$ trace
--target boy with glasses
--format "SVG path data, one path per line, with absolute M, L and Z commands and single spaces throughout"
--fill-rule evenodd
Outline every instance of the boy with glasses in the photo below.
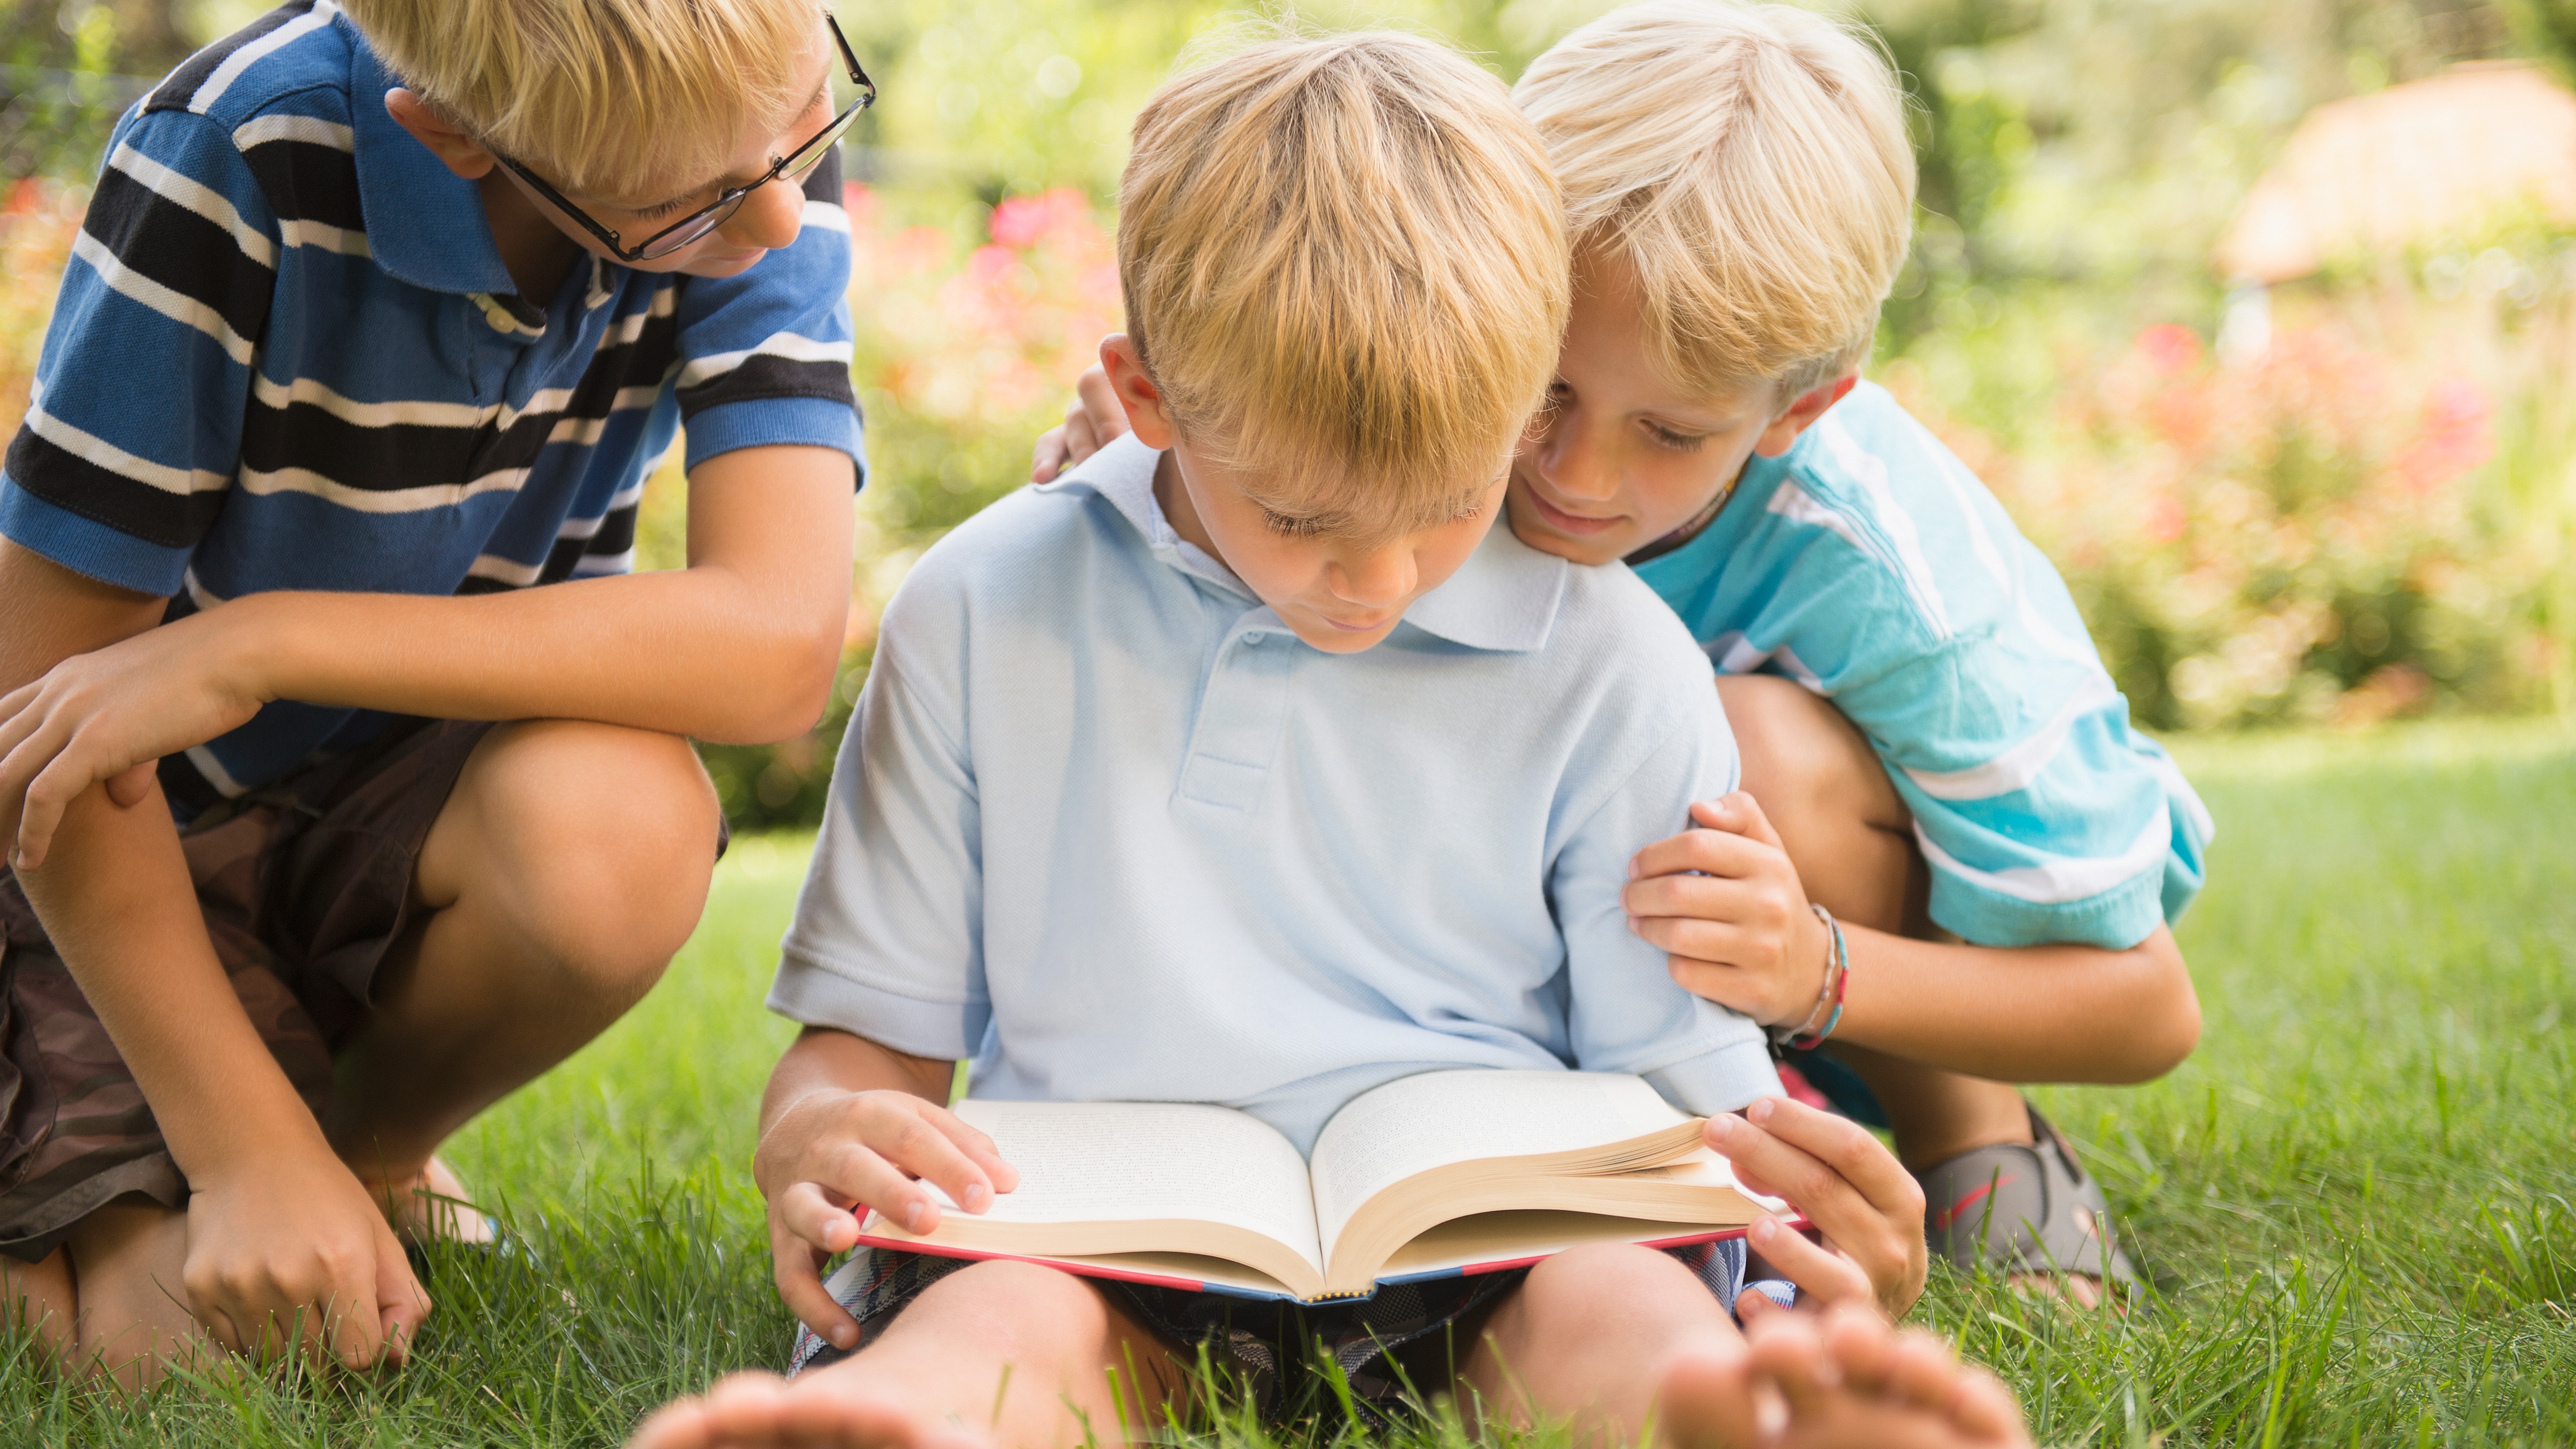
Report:
M 462 1123 L 578 1048 L 642 997 L 695 924 L 723 834 L 716 799 L 686 740 L 776 741 L 821 713 L 843 637 L 860 434 L 848 372 L 847 239 L 834 146 L 873 93 L 845 41 L 811 0 L 293 0 L 183 65 L 119 123 L 67 275 L 25 422 L 0 469 L 0 997 L 0 1307 L 20 1312 L 67 1364 L 140 1383 L 210 1344 L 248 1352 L 286 1340 L 356 1367 L 402 1358 L 428 1309 L 402 1240 L 491 1235 L 433 1152 Z M 630 576 L 641 479 L 687 424 L 691 567 Z

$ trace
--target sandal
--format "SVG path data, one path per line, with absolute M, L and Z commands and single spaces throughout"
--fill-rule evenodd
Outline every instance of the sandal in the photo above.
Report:
M 1931 1254 L 1966 1269 L 1985 1261 L 1997 1275 L 2054 1274 L 2091 1276 L 2135 1301 L 2142 1301 L 2144 1283 L 2134 1263 L 2114 1239 L 2107 1202 L 2099 1183 L 2085 1174 L 2070 1143 L 2035 1107 L 2027 1104 L 2035 1145 L 2001 1144 L 1970 1150 L 1917 1174 L 1926 1198 L 1926 1235 Z

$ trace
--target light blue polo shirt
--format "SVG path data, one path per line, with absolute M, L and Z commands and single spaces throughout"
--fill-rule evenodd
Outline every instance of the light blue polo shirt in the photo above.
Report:
M 1641 1073 L 1685 1111 L 1729 1111 L 1779 1087 L 1759 1028 L 1673 984 L 1662 953 L 1630 933 L 1619 902 L 1632 852 L 1685 827 L 1688 803 L 1734 789 L 1738 767 L 1705 657 L 1670 611 L 1626 567 L 1580 568 L 1524 547 L 1503 527 L 1373 650 L 1336 656 L 1306 646 L 1221 563 L 1177 538 L 1152 497 L 1157 453 L 1126 437 L 1054 483 L 1004 498 L 929 549 L 888 607 L 868 682 L 840 754 L 825 822 L 769 1001 L 777 1012 L 929 1058 L 975 1057 L 973 1094 L 1004 1099 L 1194 1101 L 1232 1105 L 1270 1122 L 1303 1147 L 1342 1103 L 1385 1080 L 1437 1067 L 1570 1068 Z

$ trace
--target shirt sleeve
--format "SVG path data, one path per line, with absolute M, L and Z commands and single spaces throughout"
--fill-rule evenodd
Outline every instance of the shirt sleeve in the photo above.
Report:
M 1630 931 L 1621 899 L 1630 859 L 1638 849 L 1687 827 L 1689 802 L 1724 795 L 1737 787 L 1737 757 L 1713 688 L 1695 684 L 1680 723 L 1572 829 L 1555 854 L 1549 878 L 1550 895 L 1566 945 L 1570 1041 L 1580 1070 L 1638 1073 L 1680 1109 L 1699 1115 L 1733 1110 L 1781 1089 L 1761 1029 L 1748 1018 L 1685 992 L 1669 975 L 1665 954 Z
M 859 485 L 866 476 L 859 413 L 852 382 L 853 324 L 847 293 L 850 277 L 850 223 L 841 202 L 841 173 L 837 150 L 805 178 L 802 230 L 792 245 L 773 251 L 740 275 L 723 279 L 689 278 L 681 286 L 677 309 L 680 369 L 673 383 L 685 431 L 689 469 L 722 453 L 755 446 L 804 445 L 837 448 L 852 457 Z
M 898 598 L 840 750 L 821 831 L 768 1001 L 769 1008 L 803 1024 L 839 1028 L 907 1054 L 936 1059 L 965 1058 L 980 1044 L 991 1015 L 981 953 L 982 888 L 979 799 L 958 711 L 943 697 L 915 686 L 903 667 L 903 638 L 912 623 Z
M 254 352 L 265 331 L 282 246 L 279 222 L 233 139 L 207 117 L 168 109 L 131 114 L 118 126 L 63 277 L 23 422 L 0 466 L 0 534 L 68 568 L 122 588 L 165 597 L 179 592 L 192 551 L 212 525 L 237 469 Z
M 1932 875 L 1929 912 L 1934 923 L 1973 943 L 2002 947 L 2068 942 L 2115 950 L 2132 947 L 2181 911 L 2199 888 L 2209 817 L 2164 750 L 2130 728 L 2128 703 L 2098 663 L 2027 646 L 2010 629 L 1960 639 L 1844 687 L 1835 699 L 1873 741 L 1913 818 L 1915 837 Z

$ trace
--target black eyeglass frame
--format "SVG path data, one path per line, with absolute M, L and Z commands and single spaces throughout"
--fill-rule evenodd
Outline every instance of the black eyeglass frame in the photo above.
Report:
M 545 180 L 512 158 L 493 150 L 490 154 L 552 205 L 574 220 L 625 263 L 649 261 L 672 255 L 720 227 L 752 192 L 783 177 L 800 177 L 813 168 L 877 97 L 877 87 L 865 72 L 835 18 L 826 11 L 824 17 L 851 79 L 862 93 L 819 132 L 785 156 L 774 158 L 768 171 L 748 185 L 723 191 L 715 201 L 658 231 L 633 248 L 625 246 L 618 232 L 597 222 Z

